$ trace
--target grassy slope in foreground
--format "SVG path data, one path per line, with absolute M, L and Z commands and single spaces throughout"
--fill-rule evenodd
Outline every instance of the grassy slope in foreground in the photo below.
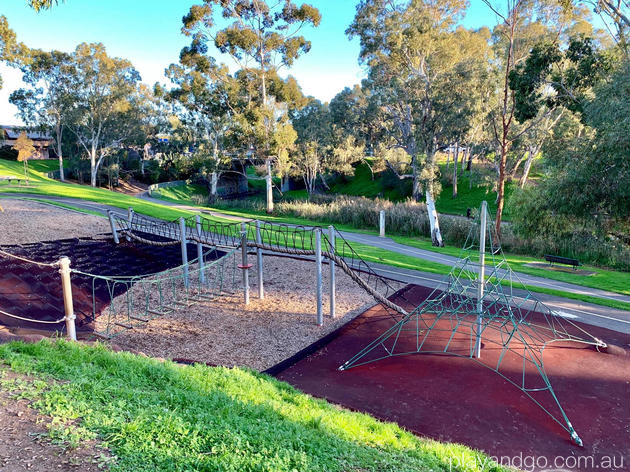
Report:
M 14 343 L 0 346 L 0 360 L 14 371 L 31 375 L 33 382 L 2 381 L 2 386 L 34 401 L 34 407 L 52 418 L 51 436 L 75 445 L 85 438 L 98 438 L 117 457 L 111 470 L 122 471 L 160 470 L 287 471 L 346 471 L 350 470 L 381 471 L 497 471 L 506 470 L 487 461 L 486 457 L 463 446 L 419 438 L 391 423 L 380 422 L 367 415 L 348 411 L 301 393 L 287 384 L 248 370 L 179 365 L 124 353 L 114 353 L 101 345 L 87 346 L 74 343 L 44 341 L 37 344 Z

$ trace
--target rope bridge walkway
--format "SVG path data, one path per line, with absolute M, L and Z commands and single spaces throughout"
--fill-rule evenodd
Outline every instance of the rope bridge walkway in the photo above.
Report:
M 252 220 L 241 223 L 221 223 L 197 216 L 170 222 L 157 221 L 130 211 L 127 218 L 109 213 L 113 231 L 139 242 L 160 246 L 181 244 L 181 241 L 193 242 L 209 247 L 232 248 L 242 247 L 244 239 L 248 248 L 267 251 L 272 253 L 296 256 L 321 257 L 336 265 L 354 281 L 388 309 L 390 315 L 396 318 L 407 315 L 407 311 L 401 306 L 388 300 L 396 291 L 386 279 L 376 273 L 356 252 L 335 227 L 330 227 L 327 232 L 320 227 L 281 224 L 256 220 Z
M 172 222 L 159 221 L 136 214 L 130 209 L 126 218 L 110 212 L 109 216 L 114 242 L 119 243 L 121 237 L 160 249 L 180 244 L 182 263 L 177 267 L 154 274 L 135 276 L 103 276 L 69 268 L 69 260 L 46 264 L 0 251 L 2 257 L 13 257 L 50 269 L 59 266 L 64 284 L 65 322 L 74 329 L 74 308 L 65 288 L 70 286 L 70 273 L 92 281 L 92 318 L 100 316 L 103 327 L 97 334 L 110 338 L 125 330 L 144 325 L 156 317 L 163 316 L 196 303 L 208 302 L 225 293 L 235 293 L 238 287 L 244 290 L 245 304 L 249 303 L 248 248 L 256 251 L 259 297 L 263 298 L 263 266 L 262 251 L 285 255 L 314 257 L 317 270 L 316 291 L 318 324 L 323 325 L 322 300 L 322 259 L 327 259 L 330 270 L 331 317 L 334 317 L 335 270 L 337 266 L 384 307 L 393 320 L 394 325 L 341 366 L 340 371 L 380 360 L 410 354 L 427 353 L 449 355 L 469 358 L 491 369 L 526 395 L 567 431 L 577 444 L 581 442 L 552 387 L 543 362 L 543 349 L 551 343 L 573 342 L 604 348 L 606 344 L 569 320 L 550 310 L 530 293 L 518 302 L 512 288 L 520 281 L 507 263 L 500 247 L 496 246 L 484 201 L 479 218 L 471 228 L 463 256 L 450 272 L 441 289 L 434 290 L 424 302 L 409 311 L 403 306 L 414 307 L 404 296 L 399 296 L 400 305 L 389 299 L 396 291 L 386 279 L 378 275 L 357 253 L 335 228 L 297 226 L 252 220 L 240 223 L 218 223 L 198 215 Z M 505 371 L 503 360 L 508 356 L 522 360 L 522 370 L 518 372 Z M 105 290 L 110 302 L 97 307 L 96 299 Z M 551 395 L 552 408 L 533 395 Z M 196 247 L 198 257 L 188 261 L 189 246 Z M 485 274 L 486 254 L 490 258 L 489 273 Z

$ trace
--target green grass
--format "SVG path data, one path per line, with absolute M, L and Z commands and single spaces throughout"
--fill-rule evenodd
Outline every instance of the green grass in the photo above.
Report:
M 174 202 L 179 203 L 185 201 L 193 204 L 193 197 L 197 195 L 206 198 L 208 197 L 209 192 L 206 186 L 197 184 L 185 184 L 169 187 L 161 188 L 152 192 L 152 197 Z
M 249 370 L 180 365 L 108 350 L 102 345 L 88 346 L 60 341 L 44 341 L 36 344 L 11 343 L 0 347 L 0 360 L 14 371 L 31 377 L 1 380 L 3 388 L 31 401 L 36 409 L 52 418 L 50 433 L 53 439 L 73 446 L 86 439 L 98 439 L 114 456 L 108 467 L 113 471 L 338 471 L 504 471 L 484 455 L 460 445 L 439 442 L 417 437 L 393 424 L 379 421 L 367 415 L 348 411 L 301 393 L 287 384 Z
M 458 178 L 458 197 L 452 198 L 453 188 L 452 184 L 443 185 L 442 190 L 436 202 L 436 207 L 439 213 L 465 216 L 467 209 L 477 210 L 480 208 L 482 201 L 487 200 L 490 214 L 496 214 L 497 207 L 496 202 L 496 194 L 489 185 L 480 184 L 475 180 L 479 177 L 473 176 L 473 184 L 471 188 L 469 173 L 459 171 Z M 509 200 L 517 184 L 511 182 L 506 182 L 505 191 L 506 201 L 503 217 L 504 221 L 509 221 L 511 216 Z M 445 165 L 440 165 L 442 175 L 451 175 L 453 170 L 452 164 L 447 171 Z
M 154 203 L 132 196 L 110 191 L 105 189 L 67 183 L 61 183 L 49 178 L 37 171 L 30 169 L 29 185 L 10 185 L 6 183 L 0 183 L 0 193 L 11 194 L 19 193 L 24 194 L 56 196 L 90 201 L 124 209 L 131 207 L 138 213 L 170 221 L 183 217 L 192 216 L 192 212 Z M 8 175 L 19 176 L 23 175 L 21 163 L 13 161 L 0 160 L 0 175 Z M 217 218 L 210 218 L 216 221 L 226 222 L 228 220 Z
M 609 291 L 626 295 L 630 295 L 630 273 L 618 271 L 608 270 L 588 265 L 580 266 L 580 270 L 592 271 L 594 275 L 581 275 L 577 273 L 552 271 L 542 268 L 530 267 L 526 265 L 533 262 L 544 262 L 540 258 L 509 254 L 504 255 L 512 269 L 518 272 L 573 284 Z M 431 245 L 431 240 L 398 236 L 390 237 L 396 242 L 420 249 L 428 250 L 457 257 L 461 256 L 461 249 L 452 247 L 437 248 Z
M 0 183 L 0 193 L 22 193 L 58 196 L 82 199 L 126 209 L 131 206 L 136 212 L 169 221 L 193 215 L 196 213 L 153 203 L 134 197 L 107 190 L 57 182 L 31 169 L 31 183 L 27 186 L 12 186 Z M 521 256 L 507 255 L 508 261 L 517 271 L 547 278 L 630 295 L 630 273 L 610 271 L 589 266 L 584 268 L 597 273 L 589 277 L 569 273 L 555 272 L 525 266 L 528 262 L 540 260 Z M 413 258 L 394 252 L 352 242 L 353 247 L 362 258 L 369 262 L 377 262 L 403 268 L 440 274 L 447 274 L 451 267 L 447 265 L 434 263 L 417 258 Z M 536 287 L 528 287 L 531 291 L 561 296 L 621 309 L 630 309 L 630 304 L 579 294 L 570 294 L 561 291 Z M 264 212 L 220 210 L 227 214 L 254 219 L 259 218 L 280 223 L 312 225 L 311 221 L 299 218 L 268 216 Z M 443 248 L 434 248 L 426 239 L 393 236 L 394 241 L 411 246 L 457 256 L 460 256 L 460 249 L 451 247 Z M 12 161 L 0 160 L 0 175 L 20 175 L 22 163 Z M 336 224 L 337 229 L 375 235 L 375 231 L 361 231 L 347 225 Z M 171 201 L 192 204 L 189 199 L 177 200 L 179 190 L 170 188 Z M 183 190 L 179 196 L 192 195 L 197 190 L 193 186 Z M 230 222 L 226 219 L 211 217 L 216 222 Z M 330 222 L 316 222 L 321 226 L 328 226 Z
M 56 159 L 48 159 L 44 160 L 30 160 L 28 163 L 29 168 L 37 172 L 46 173 L 54 172 L 59 171 L 59 161 Z

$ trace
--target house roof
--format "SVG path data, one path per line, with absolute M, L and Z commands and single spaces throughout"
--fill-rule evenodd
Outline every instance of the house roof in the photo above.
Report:
M 12 126 L 8 126 L 0 125 L 0 134 L 2 138 L 7 139 L 17 139 L 22 132 L 26 130 L 28 138 L 34 141 L 51 141 L 53 138 L 39 131 L 32 131 Z

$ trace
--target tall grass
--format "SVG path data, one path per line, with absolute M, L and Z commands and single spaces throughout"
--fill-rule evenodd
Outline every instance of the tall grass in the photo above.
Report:
M 386 217 L 386 230 L 388 234 L 412 237 L 430 237 L 430 227 L 425 203 L 410 200 L 395 202 L 386 199 L 342 196 L 321 195 L 312 197 L 310 201 L 299 199 L 287 199 L 276 203 L 274 213 L 277 216 L 299 218 L 317 222 L 348 225 L 358 229 L 378 230 L 380 210 L 384 210 Z M 571 233 L 562 238 L 539 237 L 529 238 L 518 237 L 510 223 L 502 224 L 501 239 L 503 251 L 538 257 L 548 253 L 577 259 L 583 263 L 591 263 L 626 271 L 630 270 L 630 249 L 626 245 L 595 238 L 589 233 Z M 465 244 L 473 221 L 462 217 L 441 214 L 439 219 L 442 235 L 446 244 L 461 247 Z M 246 200 L 224 201 L 218 204 L 218 208 L 261 212 L 265 212 L 265 202 L 259 198 Z

